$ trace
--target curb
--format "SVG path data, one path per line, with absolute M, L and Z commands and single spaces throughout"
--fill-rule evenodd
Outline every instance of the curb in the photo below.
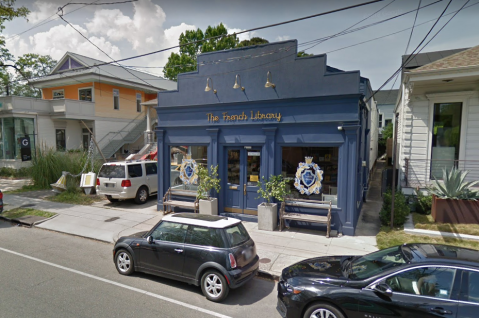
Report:
M 412 216 L 410 215 L 406 221 L 404 225 L 404 229 L 403 231 L 408 234 L 415 235 L 421 235 L 441 237 L 446 237 L 451 238 L 471 240 L 475 241 L 479 241 L 479 236 L 476 236 L 467 234 L 463 234 L 451 232 L 445 232 L 429 230 L 421 229 L 417 229 L 415 228 L 412 220 Z
M 24 222 L 18 219 L 11 219 L 0 215 L 0 220 L 8 221 L 9 222 L 13 222 L 18 224 L 25 225 L 31 227 L 54 218 L 59 215 L 57 214 L 55 214 L 55 215 L 49 218 L 42 220 L 37 221 L 32 223 Z

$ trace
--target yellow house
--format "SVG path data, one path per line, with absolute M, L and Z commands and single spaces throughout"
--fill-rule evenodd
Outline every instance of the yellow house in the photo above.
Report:
M 29 163 L 22 163 L 20 152 L 20 139 L 26 136 L 30 138 L 32 147 L 50 147 L 60 150 L 83 149 L 88 148 L 91 132 L 95 138 L 104 156 L 108 158 L 115 156 L 125 156 L 129 153 L 137 152 L 145 146 L 154 147 L 154 136 L 152 129 L 156 115 L 150 114 L 152 101 L 157 97 L 157 91 L 176 89 L 176 83 L 151 74 L 111 64 L 74 53 L 67 52 L 48 76 L 32 80 L 33 86 L 42 90 L 42 99 L 14 96 L 0 97 L 0 167 L 19 168 Z

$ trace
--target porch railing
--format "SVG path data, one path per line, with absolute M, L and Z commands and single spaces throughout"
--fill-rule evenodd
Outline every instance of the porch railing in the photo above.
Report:
M 468 171 L 468 174 L 466 178 L 467 181 L 474 181 L 479 180 L 479 160 L 453 160 L 431 159 L 417 159 L 405 158 L 404 167 L 404 175 L 403 186 L 408 187 L 418 187 L 423 188 L 431 184 L 432 180 L 442 180 L 443 176 L 443 168 L 447 168 L 448 170 L 454 167 L 462 171 Z

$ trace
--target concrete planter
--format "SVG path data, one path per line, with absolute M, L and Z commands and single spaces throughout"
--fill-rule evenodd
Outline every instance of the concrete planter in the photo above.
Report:
M 199 202 L 199 213 L 201 214 L 214 215 L 218 215 L 218 203 L 217 198 L 211 198 L 210 200 L 206 200 L 200 199 Z
M 439 223 L 451 223 L 456 224 L 460 223 L 471 224 L 479 224 L 479 201 L 467 200 L 441 199 L 435 196 L 433 196 L 432 206 L 431 210 L 431 214 L 435 221 Z
M 258 207 L 258 229 L 260 230 L 273 231 L 276 229 L 277 225 L 277 204 L 275 203 L 271 203 L 273 204 L 266 205 L 266 203 L 261 203 Z

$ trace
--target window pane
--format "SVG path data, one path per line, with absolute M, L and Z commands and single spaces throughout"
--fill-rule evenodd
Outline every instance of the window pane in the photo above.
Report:
M 291 190 L 291 196 L 294 198 L 331 201 L 333 205 L 337 205 L 337 190 L 338 168 L 338 147 L 282 147 L 282 175 L 288 182 L 289 189 Z M 294 187 L 296 174 L 300 162 L 305 162 L 305 157 L 311 157 L 313 158 L 312 162 L 318 165 L 323 172 L 322 187 L 319 194 L 302 194 Z M 313 169 L 306 169 L 302 171 L 313 176 L 315 171 Z M 311 170 L 310 174 L 305 170 Z
M 55 90 L 52 92 L 53 98 L 54 99 L 60 99 L 64 98 L 64 90 Z
M 141 164 L 136 164 L 132 165 L 128 165 L 128 173 L 130 178 L 132 178 L 141 177 L 143 174 Z
M 21 150 L 20 152 L 21 147 L 18 141 L 21 137 L 29 136 L 30 138 L 31 150 L 35 149 L 34 126 L 34 118 L 14 118 L 15 136 L 15 140 L 17 140 L 15 144 L 16 150 L 15 148 L 16 159 L 21 159 Z
M 479 272 L 471 271 L 469 271 L 467 293 L 464 300 L 476 303 L 479 303 Z
M 170 187 L 177 189 L 192 190 L 196 190 L 198 185 L 192 184 L 184 184 L 180 177 L 181 163 L 182 165 L 183 159 L 187 159 L 187 155 L 191 156 L 191 159 L 194 159 L 197 165 L 200 166 L 207 167 L 207 146 L 197 146 L 180 145 L 176 146 L 170 146 Z
M 225 247 L 223 243 L 223 238 L 222 240 L 220 229 L 207 228 L 194 226 L 190 226 L 190 229 L 187 234 L 186 243 L 196 245 L 206 246 L 219 247 Z
M 386 279 L 386 283 L 396 292 L 427 296 L 439 298 L 449 299 L 451 292 L 455 273 L 455 269 L 439 267 L 423 267 L 425 268 L 420 268 L 409 270 L 393 276 Z
M 148 175 L 157 174 L 157 163 L 147 163 L 145 164 L 146 174 Z
M 187 231 L 188 225 L 169 222 L 164 222 L 160 223 L 158 227 L 153 231 L 151 235 L 154 240 L 158 240 L 171 242 L 184 243 L 186 231 Z
M 141 112 L 141 104 L 140 106 L 141 100 L 137 100 L 136 103 L 137 101 L 137 112 Z
M 249 240 L 249 235 L 242 223 L 240 223 L 232 227 L 226 228 L 225 231 L 226 233 L 231 246 L 236 246 L 241 244 Z
M 110 178 L 125 178 L 125 166 L 123 165 L 103 165 L 99 173 L 99 177 Z
M 261 163 L 260 156 L 260 151 L 259 149 L 255 151 L 248 150 L 247 153 L 247 185 L 250 186 L 257 186 L 259 180 L 260 172 L 260 161 Z
M 228 150 L 228 177 L 227 182 L 231 184 L 240 184 L 240 150 Z
M 80 89 L 79 92 L 79 100 L 88 101 L 92 101 L 92 89 L 90 88 L 86 88 L 88 89 Z
M 66 148 L 65 129 L 56 129 L 56 146 L 57 150 L 62 151 L 64 151 Z

